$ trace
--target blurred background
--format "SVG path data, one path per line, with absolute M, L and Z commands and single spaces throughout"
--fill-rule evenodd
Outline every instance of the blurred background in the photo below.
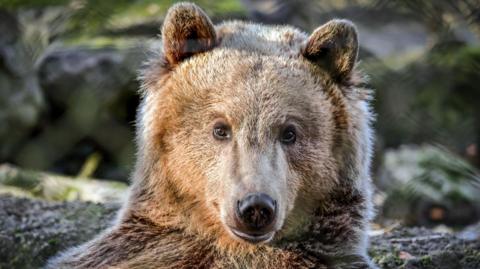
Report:
M 393 227 L 397 225 L 415 225 L 455 230 L 480 220 L 480 159 L 479 155 L 480 127 L 480 0 L 396 0 L 313 0 L 236 0 L 214 1 L 195 1 L 209 14 L 215 23 L 228 19 L 250 20 L 267 24 L 292 24 L 308 32 L 332 18 L 348 18 L 357 25 L 360 36 L 360 65 L 370 77 L 369 86 L 375 90 L 374 108 L 377 114 L 375 158 L 372 170 L 377 188 L 375 198 L 379 214 L 375 222 L 379 227 Z M 159 30 L 167 10 L 176 0 L 101 0 L 0 0 L 0 164 L 0 193 L 56 200 L 83 200 L 102 201 L 115 198 L 125 187 L 134 162 L 134 121 L 139 98 L 137 72 L 152 50 L 159 49 Z

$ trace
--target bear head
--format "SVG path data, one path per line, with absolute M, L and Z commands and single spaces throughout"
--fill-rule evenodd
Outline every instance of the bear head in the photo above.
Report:
M 131 201 L 153 220 L 163 225 L 177 226 L 225 245 L 249 245 L 274 241 L 299 235 L 311 220 L 315 210 L 322 207 L 332 192 L 340 186 L 349 186 L 355 191 L 364 191 L 358 177 L 367 176 L 369 153 L 369 129 L 368 92 L 358 86 L 363 82 L 355 68 L 358 51 L 357 32 L 352 23 L 345 20 L 333 20 L 318 28 L 309 36 L 294 28 L 286 26 L 266 26 L 252 23 L 228 22 L 215 26 L 204 12 L 193 4 L 180 3 L 172 7 L 165 18 L 162 30 L 163 49 L 151 62 L 143 75 L 143 96 L 138 117 L 138 160 Z

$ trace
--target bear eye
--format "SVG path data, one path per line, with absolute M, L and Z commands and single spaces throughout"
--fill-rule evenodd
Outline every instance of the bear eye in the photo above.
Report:
M 213 137 L 218 140 L 226 140 L 230 139 L 231 135 L 231 130 L 229 126 L 226 123 L 222 122 L 217 122 L 213 127 Z
M 280 138 L 281 143 L 285 144 L 286 145 L 290 145 L 296 142 L 296 131 L 294 126 L 293 125 L 289 125 L 291 126 L 286 127 L 283 131 Z

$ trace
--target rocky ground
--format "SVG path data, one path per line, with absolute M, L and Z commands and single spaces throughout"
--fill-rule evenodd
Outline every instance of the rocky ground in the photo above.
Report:
M 49 202 L 41 200 L 34 200 L 23 198 L 17 198 L 3 194 L 0 198 L 0 269 L 19 268 L 40 268 L 48 258 L 61 250 L 89 239 L 108 226 L 109 222 L 114 218 L 117 206 L 108 205 L 85 202 Z
M 425 228 L 403 228 L 378 236 L 372 237 L 371 243 L 370 254 L 378 265 L 382 268 L 428 269 L 475 269 L 480 268 L 480 240 L 477 226 L 477 230 L 467 234 L 462 233 L 458 234 L 441 233 L 437 233 Z
M 51 202 L 1 195 L 0 200 L 0 268 L 40 268 L 46 260 L 60 250 L 87 240 L 108 226 L 109 222 L 114 218 L 119 205 L 107 204 L 98 204 L 87 202 Z M 477 227 L 460 234 L 444 234 L 421 228 L 403 228 L 372 237 L 370 253 L 376 263 L 382 268 L 430 269 L 465 268 L 471 269 L 480 268 L 480 242 Z

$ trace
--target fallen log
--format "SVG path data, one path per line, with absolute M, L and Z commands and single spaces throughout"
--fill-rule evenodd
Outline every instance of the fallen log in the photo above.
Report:
M 123 183 L 112 181 L 83 178 L 75 178 L 49 173 L 20 169 L 12 165 L 6 164 L 0 165 L 0 193 L 13 193 L 17 196 L 26 197 L 35 197 L 48 200 L 67 201 L 79 200 L 83 201 L 120 203 L 126 196 L 127 185 Z

